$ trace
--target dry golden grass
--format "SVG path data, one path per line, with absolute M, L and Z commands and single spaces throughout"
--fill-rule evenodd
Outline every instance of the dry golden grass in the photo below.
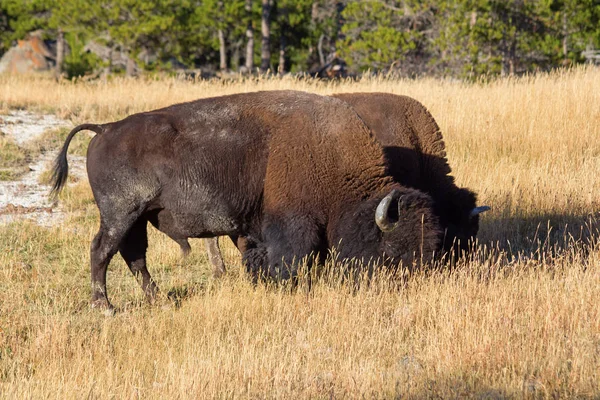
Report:
M 585 68 L 548 75 L 499 81 L 478 85 L 431 80 L 399 81 L 373 79 L 356 82 L 326 83 L 298 80 L 265 80 L 224 83 L 204 82 L 116 80 L 105 83 L 56 83 L 46 79 L 0 77 L 0 108 L 22 107 L 51 110 L 78 123 L 110 121 L 135 112 L 196 98 L 253 90 L 298 89 L 324 94 L 355 91 L 379 91 L 411 95 L 426 104 L 440 125 L 446 140 L 449 159 L 458 182 L 479 192 L 480 203 L 493 206 L 483 217 L 480 231 L 481 247 L 475 260 L 452 271 L 433 271 L 398 280 L 383 276 L 357 290 L 331 276 L 317 281 L 310 292 L 303 285 L 294 293 L 285 288 L 251 287 L 239 273 L 239 257 L 229 244 L 225 251 L 230 272 L 223 281 L 212 281 L 200 240 L 192 243 L 194 251 L 189 259 L 180 259 L 178 246 L 152 230 L 148 263 L 161 288 L 178 300 L 161 299 L 157 305 L 145 306 L 140 289 L 119 257 L 112 261 L 108 278 L 109 294 L 122 311 L 112 318 L 89 310 L 89 244 L 98 226 L 97 212 L 85 181 L 67 190 L 61 198 L 72 217 L 59 228 L 43 228 L 29 224 L 0 226 L 0 397 L 9 398 L 177 398 L 248 397 L 252 398 L 441 397 L 503 398 L 508 397 L 599 398 L 600 390 L 600 247 L 597 242 L 600 188 L 600 69 Z

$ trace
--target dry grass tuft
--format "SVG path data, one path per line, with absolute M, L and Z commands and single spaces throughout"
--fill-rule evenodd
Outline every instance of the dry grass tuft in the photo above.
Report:
M 33 154 L 39 154 L 51 151 L 57 153 L 63 145 L 67 136 L 71 130 L 67 128 L 61 128 L 59 129 L 51 129 L 47 130 L 38 137 L 31 141 L 27 142 L 26 146 Z M 92 136 L 84 133 L 80 135 L 76 135 L 72 140 L 69 146 L 69 154 L 81 156 L 85 156 L 87 151 L 87 147 Z
M 1 133 L 0 131 L 0 181 L 7 181 L 14 180 L 27 171 L 27 162 L 29 158 L 29 155 L 27 150 L 21 147 L 10 137 Z
M 157 398 L 240 397 L 260 398 L 431 397 L 515 397 L 592 398 L 600 396 L 600 253 L 598 242 L 600 186 L 600 69 L 582 69 L 477 85 L 433 80 L 395 81 L 368 79 L 357 82 L 326 83 L 307 80 L 265 80 L 222 83 L 115 79 L 106 83 L 56 83 L 47 79 L 0 77 L 0 108 L 22 107 L 51 110 L 78 123 L 110 121 L 135 112 L 202 97 L 254 90 L 297 89 L 325 94 L 354 91 L 379 91 L 410 95 L 425 103 L 441 126 L 457 182 L 479 192 L 480 203 L 493 206 L 482 220 L 477 257 L 452 271 L 434 270 L 396 279 L 380 273 L 371 284 L 358 287 L 342 282 L 335 274 L 316 280 L 309 292 L 304 281 L 295 292 L 286 287 L 251 286 L 240 273 L 238 256 L 227 240 L 223 241 L 230 272 L 223 280 L 213 281 L 200 241 L 193 241 L 194 253 L 182 261 L 177 245 L 155 230 L 150 233 L 149 266 L 165 295 L 156 306 L 145 305 L 141 291 L 120 258 L 114 257 L 108 275 L 109 292 L 121 311 L 111 318 L 89 310 L 89 244 L 97 229 L 98 217 L 87 182 L 68 188 L 61 198 L 71 216 L 61 227 L 45 228 L 23 223 L 0 226 L 0 398 L 81 397 Z

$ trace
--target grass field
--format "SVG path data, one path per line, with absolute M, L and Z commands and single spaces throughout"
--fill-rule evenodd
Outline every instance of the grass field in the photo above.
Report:
M 47 228 L 23 222 L 0 226 L 0 398 L 340 398 L 355 397 L 600 398 L 600 221 L 600 69 L 584 68 L 547 75 L 474 84 L 445 81 L 369 79 L 357 82 L 324 83 L 307 80 L 253 80 L 224 83 L 117 79 L 107 82 L 56 82 L 43 78 L 0 77 L 0 110 L 19 108 L 52 112 L 75 123 L 111 121 L 129 114 L 192 99 L 254 90 L 295 89 L 327 94 L 342 92 L 375 91 L 411 95 L 428 107 L 442 128 L 453 172 L 459 184 L 479 192 L 479 204 L 489 204 L 493 210 L 483 215 L 476 258 L 452 271 L 419 272 L 401 281 L 378 275 L 371 284 L 355 290 L 331 276 L 318 280 L 309 292 L 302 283 L 298 290 L 250 285 L 240 272 L 238 253 L 223 239 L 229 272 L 222 280 L 212 280 L 201 241 L 192 241 L 193 253 L 182 261 L 177 245 L 152 229 L 148 265 L 165 295 L 153 306 L 145 305 L 142 293 L 120 257 L 115 257 L 109 269 L 108 290 L 119 312 L 111 318 L 89 308 L 89 244 L 98 227 L 98 215 L 87 182 L 74 183 L 60 196 L 70 218 L 58 226 Z M 0 143 L 0 165 L 6 180 L 11 178 L 10 165 L 21 168 L 29 149 L 15 149 L 14 143 Z M 54 148 L 60 141 L 46 137 L 44 146 Z

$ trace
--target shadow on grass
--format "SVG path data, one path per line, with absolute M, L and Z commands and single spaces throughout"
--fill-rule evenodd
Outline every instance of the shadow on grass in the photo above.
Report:
M 182 303 L 195 296 L 206 292 L 206 283 L 194 283 L 192 284 L 186 284 L 173 287 L 167 292 L 167 297 L 174 305 L 177 308 L 181 307 Z
M 464 398 L 494 400 L 516 398 L 535 399 L 542 398 L 555 397 L 559 398 L 563 392 L 558 389 L 550 390 L 538 380 L 532 379 L 524 379 L 521 389 L 516 391 L 501 387 L 478 382 L 474 379 L 466 376 L 463 379 L 457 378 L 442 377 L 438 379 L 426 381 L 423 385 L 407 390 L 402 390 L 401 386 L 397 387 L 402 394 L 401 398 L 413 398 L 417 399 L 434 398 Z
M 478 236 L 479 248 L 486 247 L 505 254 L 508 259 L 537 259 L 544 256 L 554 256 L 568 252 L 581 252 L 585 254 L 597 243 L 600 236 L 600 214 L 570 214 L 546 213 L 533 216 L 514 216 L 496 217 L 492 214 L 482 220 Z

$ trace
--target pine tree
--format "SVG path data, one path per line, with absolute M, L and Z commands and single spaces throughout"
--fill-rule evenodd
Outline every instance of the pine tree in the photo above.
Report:
M 555 41 L 560 39 L 561 58 L 568 63 L 582 61 L 582 52 L 588 48 L 600 49 L 600 1 L 596 0 L 551 0 L 548 5 L 550 17 L 549 18 L 549 23 L 560 28 L 553 37 Z
M 273 12 L 275 16 L 271 25 L 271 46 L 274 48 L 279 48 L 278 57 L 270 61 L 277 66 L 276 70 L 281 74 L 288 71 L 295 72 L 306 69 L 308 55 L 305 48 L 307 41 L 305 40 L 309 35 L 309 25 L 311 21 L 311 9 L 313 2 L 312 0 L 277 0 L 274 4 Z
M 536 17 L 534 3 L 521 0 L 456 0 L 449 2 L 442 7 L 443 16 L 439 20 L 442 25 L 440 39 L 438 43 L 442 48 L 446 60 L 451 64 L 459 63 L 459 67 L 472 76 L 483 74 L 513 74 L 526 68 L 527 49 L 534 48 L 533 44 L 547 28 Z
M 404 1 L 401 7 L 391 4 L 395 2 L 371 1 L 349 2 L 341 14 L 345 22 L 340 31 L 345 37 L 338 41 L 338 47 L 339 55 L 345 59 L 351 67 L 361 71 L 369 69 L 375 71 L 381 70 L 398 69 L 406 73 L 414 73 L 427 65 L 427 49 L 428 43 L 426 33 L 430 28 L 433 14 L 431 9 L 427 2 L 415 1 Z

